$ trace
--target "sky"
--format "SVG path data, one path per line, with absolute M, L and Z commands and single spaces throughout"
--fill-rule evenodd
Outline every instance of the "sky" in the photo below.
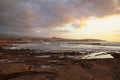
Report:
M 73 39 L 100 39 L 110 41 L 120 41 L 120 0 L 0 0 L 0 33 L 9 34 L 21 35 L 28 36 L 48 37 L 57 37 Z

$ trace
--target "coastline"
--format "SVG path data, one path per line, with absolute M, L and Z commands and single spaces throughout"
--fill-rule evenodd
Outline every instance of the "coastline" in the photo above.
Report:
M 24 79 L 24 80 L 28 79 L 35 80 L 120 80 L 120 62 L 120 58 L 96 59 L 80 59 L 78 60 L 66 57 L 65 56 L 61 58 L 58 57 L 59 55 L 54 54 L 50 52 L 46 53 L 46 54 L 50 54 L 52 55 L 49 57 L 39 57 L 43 54 L 44 56 L 45 54 L 45 53 L 39 54 L 35 53 L 34 50 L 25 49 L 15 50 L 5 50 L 1 48 L 0 51 L 0 80 L 19 80 Z M 69 53 L 65 52 L 67 53 L 65 54 L 71 54 Z M 35 56 L 39 56 L 37 57 Z

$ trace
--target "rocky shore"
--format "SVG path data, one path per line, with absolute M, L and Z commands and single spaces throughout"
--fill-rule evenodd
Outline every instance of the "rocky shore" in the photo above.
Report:
M 80 53 L 76 52 L 64 52 L 63 54 L 59 53 L 57 53 L 45 52 L 37 53 L 33 50 L 26 49 L 14 50 L 7 50 L 0 48 L 0 80 L 120 80 L 120 58 L 118 57 L 110 59 L 79 59 L 79 60 L 71 58 L 66 57 L 66 55 L 80 55 Z M 63 57 L 60 57 L 60 55 L 63 55 Z M 109 54 L 113 54 L 115 53 L 111 53 Z M 49 53 L 49 57 L 48 55 Z M 117 55 L 119 55 L 118 53 Z

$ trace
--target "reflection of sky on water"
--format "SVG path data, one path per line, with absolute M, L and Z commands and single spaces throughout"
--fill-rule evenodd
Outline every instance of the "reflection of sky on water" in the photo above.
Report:
M 99 53 L 94 53 L 87 55 L 86 54 L 83 58 L 82 56 L 82 59 L 90 59 L 103 58 L 114 58 L 109 54 L 108 54 L 105 52 L 97 52 Z

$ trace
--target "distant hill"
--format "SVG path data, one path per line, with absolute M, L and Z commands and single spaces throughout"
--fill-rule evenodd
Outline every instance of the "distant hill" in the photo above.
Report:
M 82 39 L 78 41 L 85 42 L 107 42 L 105 40 L 95 39 Z
M 105 40 L 95 39 L 66 39 L 58 37 L 53 37 L 49 38 L 45 37 L 41 37 L 29 36 L 16 35 L 8 34 L 1 34 L 0 32 L 0 39 L 26 39 L 26 38 L 33 41 L 73 41 L 86 42 L 107 42 Z

